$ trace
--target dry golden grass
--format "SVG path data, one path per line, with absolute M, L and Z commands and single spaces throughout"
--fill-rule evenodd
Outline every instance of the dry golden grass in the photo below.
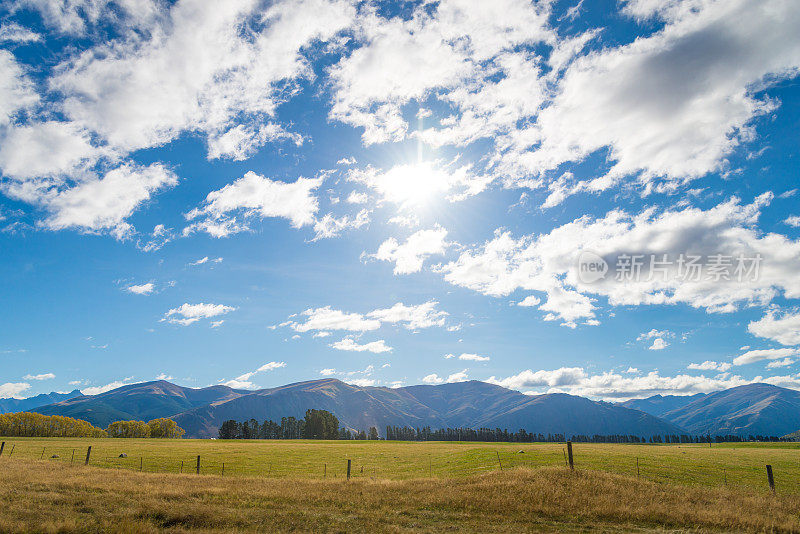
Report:
M 691 487 L 665 484 L 594 471 L 569 471 L 563 467 L 521 468 L 457 479 L 375 480 L 364 478 L 349 481 L 206 476 L 148 473 L 65 465 L 59 462 L 22 460 L 0 463 L 0 532 L 46 532 L 263 531 L 367 532 L 444 531 L 508 532 L 531 531 L 629 532 L 634 531 L 693 531 L 800 532 L 800 496 L 772 495 L 735 489 Z

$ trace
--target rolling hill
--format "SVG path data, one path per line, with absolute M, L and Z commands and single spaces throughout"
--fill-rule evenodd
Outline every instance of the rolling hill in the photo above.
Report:
M 686 405 L 663 414 L 663 418 L 695 434 L 725 435 L 730 434 L 744 437 L 760 435 L 765 436 L 783 436 L 800 428 L 800 392 L 767 384 L 760 383 L 741 386 L 709 394 Z
M 324 409 L 336 414 L 342 425 L 352 429 L 367 429 L 374 425 L 382 433 L 387 425 L 440 428 L 453 427 L 525 429 L 533 433 L 596 434 L 633 434 L 643 436 L 682 432 L 675 425 L 640 411 L 565 394 L 530 396 L 498 386 L 476 381 L 430 386 L 415 386 L 396 388 L 354 386 L 334 379 L 323 379 L 256 391 L 234 390 L 221 385 L 200 389 L 185 388 L 163 381 L 129 385 L 96 396 L 82 396 L 35 409 L 39 413 L 81 418 L 103 428 L 115 420 L 128 419 L 146 420 L 158 417 L 173 417 L 187 432 L 187 437 L 215 437 L 222 422 L 229 419 L 244 420 L 254 418 L 260 421 L 290 416 L 301 418 L 308 408 Z

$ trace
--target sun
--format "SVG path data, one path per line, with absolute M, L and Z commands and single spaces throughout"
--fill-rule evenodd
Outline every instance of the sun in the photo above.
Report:
M 376 185 L 382 194 L 384 199 L 399 205 L 418 206 L 428 203 L 438 198 L 448 190 L 450 178 L 447 173 L 434 167 L 428 162 L 398 165 L 383 174 Z

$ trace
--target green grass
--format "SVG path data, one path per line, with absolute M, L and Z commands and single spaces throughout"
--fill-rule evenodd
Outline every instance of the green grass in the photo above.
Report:
M 221 476 L 223 464 L 225 476 L 249 476 L 279 478 L 338 479 L 345 477 L 347 460 L 352 460 L 352 477 L 397 480 L 425 478 L 461 478 L 499 470 L 498 456 L 503 468 L 565 466 L 564 444 L 542 443 L 527 444 L 511 443 L 345 441 L 178 440 L 129 439 L 0 438 L 7 443 L 0 462 L 12 462 L 16 459 L 69 463 L 83 464 L 87 447 L 92 444 L 91 466 L 166 473 L 179 473 L 183 461 L 183 473 L 194 473 L 197 454 L 201 456 L 201 473 Z M 656 482 L 715 487 L 724 485 L 761 492 L 767 492 L 765 464 L 772 464 L 779 493 L 800 495 L 800 443 L 754 443 L 699 445 L 586 444 L 574 443 L 575 468 L 632 476 L 637 476 L 636 463 L 638 457 L 640 478 Z M 120 453 L 126 453 L 128 458 L 119 458 Z

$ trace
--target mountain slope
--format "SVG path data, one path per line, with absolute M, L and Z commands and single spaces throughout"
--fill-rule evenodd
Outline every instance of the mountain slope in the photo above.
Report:
M 718 435 L 730 434 L 745 437 L 752 435 L 784 436 L 800 428 L 800 392 L 766 384 L 749 384 L 710 394 L 675 410 L 665 413 L 663 417 L 671 422 L 688 430 L 692 433 Z
M 219 426 L 227 419 L 279 419 L 284 416 L 303 417 L 306 409 L 315 408 L 328 410 L 335 414 L 343 426 L 354 429 L 366 429 L 374 425 L 382 435 L 386 425 L 439 428 L 453 427 L 525 429 L 530 432 L 577 434 L 624 434 L 649 435 L 683 432 L 675 425 L 638 411 L 564 394 L 529 396 L 491 384 L 474 381 L 434 386 L 414 386 L 402 388 L 362 387 L 349 385 L 334 379 L 300 383 L 256 392 L 252 394 L 194 409 L 178 415 L 175 419 L 187 432 L 187 436 L 214 437 Z
M 199 389 L 186 388 L 164 381 L 155 381 L 124 386 L 104 393 L 92 396 L 81 396 L 31 410 L 47 415 L 62 415 L 86 420 L 96 426 L 104 428 L 112 422 L 120 420 L 148 420 L 160 417 L 168 417 L 187 410 L 212 403 L 237 397 L 248 392 L 223 386 L 215 386 Z
M 620 406 L 638 410 L 659 417 L 668 412 L 680 408 L 705 396 L 702 392 L 691 396 L 665 395 L 667 396 L 657 395 L 642 399 L 633 399 L 620 403 Z
M 4 399 L 0 399 L 0 414 L 7 413 L 29 411 L 39 407 L 44 406 L 77 397 L 82 395 L 80 390 L 76 389 L 68 393 L 61 393 L 53 392 L 46 394 L 42 394 L 24 399 L 16 399 L 10 398 Z
M 128 419 L 146 420 L 158 417 L 172 417 L 185 429 L 187 437 L 215 437 L 224 420 L 274 419 L 291 416 L 302 419 L 306 410 L 312 408 L 328 410 L 338 417 L 342 426 L 358 430 L 376 426 L 383 435 L 386 426 L 500 428 L 514 431 L 523 428 L 532 433 L 597 434 L 633 434 L 642 436 L 682 432 L 675 425 L 639 411 L 565 394 L 530 396 L 495 385 L 476 381 L 430 386 L 414 386 L 401 388 L 365 387 L 350 385 L 334 379 L 323 379 L 256 391 L 233 390 L 222 385 L 201 389 L 185 388 L 163 381 L 129 385 L 95 396 L 81 396 L 34 410 L 47 415 L 63 415 L 84 419 L 102 428 L 115 420 Z

